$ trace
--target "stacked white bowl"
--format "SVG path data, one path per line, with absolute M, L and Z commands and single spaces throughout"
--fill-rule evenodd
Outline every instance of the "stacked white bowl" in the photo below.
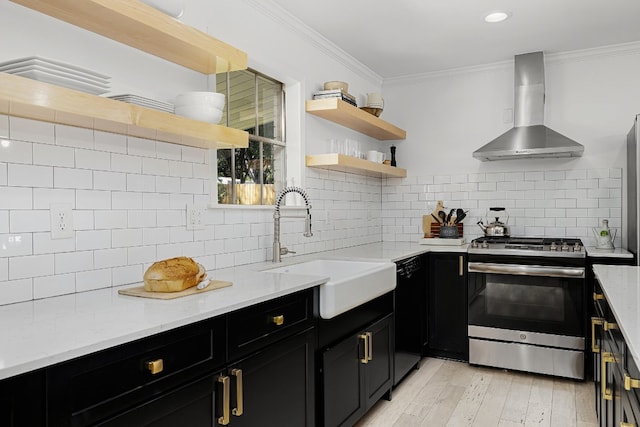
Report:
M 223 112 L 225 95 L 214 92 L 198 91 L 193 91 L 181 94 L 176 97 L 174 102 L 175 114 L 197 120 L 216 124 L 220 122 Z

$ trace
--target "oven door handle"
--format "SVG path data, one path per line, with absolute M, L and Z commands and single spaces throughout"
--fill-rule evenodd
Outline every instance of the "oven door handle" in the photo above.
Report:
M 468 272 L 479 273 L 504 274 L 513 275 L 522 275 L 548 277 L 575 278 L 585 278 L 585 269 L 578 267 L 568 267 L 546 266 L 532 265 L 510 264 L 468 262 Z

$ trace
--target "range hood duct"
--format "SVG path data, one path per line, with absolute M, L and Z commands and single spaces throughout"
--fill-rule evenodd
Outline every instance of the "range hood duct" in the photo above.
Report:
M 584 146 L 573 140 L 543 125 L 545 92 L 544 79 L 544 61 L 543 52 L 534 52 L 515 56 L 515 78 L 514 127 L 477 150 L 473 152 L 473 157 L 483 161 L 530 158 L 543 158 L 576 157 L 583 156 Z

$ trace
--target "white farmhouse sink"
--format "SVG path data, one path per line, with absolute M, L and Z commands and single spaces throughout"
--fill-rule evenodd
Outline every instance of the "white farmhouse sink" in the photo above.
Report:
M 320 316 L 325 319 L 330 319 L 353 308 L 395 289 L 396 285 L 396 264 L 389 262 L 359 261 L 352 260 L 319 259 L 265 270 L 265 272 L 305 275 L 317 275 L 331 278 L 327 283 L 320 285 Z

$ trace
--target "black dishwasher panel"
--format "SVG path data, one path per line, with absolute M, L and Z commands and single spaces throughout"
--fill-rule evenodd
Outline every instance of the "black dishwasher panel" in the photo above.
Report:
M 394 385 L 398 384 L 407 374 L 412 369 L 418 366 L 421 358 L 426 352 L 428 340 L 428 331 L 427 300 L 428 296 L 427 285 L 427 264 L 424 254 L 402 260 L 397 262 L 397 282 L 395 292 L 395 356 Z

